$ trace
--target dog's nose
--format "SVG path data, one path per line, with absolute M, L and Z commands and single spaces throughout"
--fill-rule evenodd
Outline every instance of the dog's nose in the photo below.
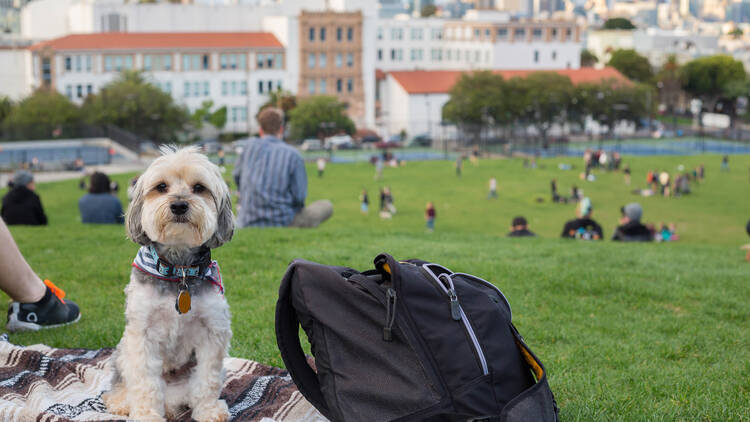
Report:
M 170 208 L 173 214 L 178 215 L 182 215 L 186 213 L 188 209 L 188 203 L 185 201 L 174 201 L 170 206 Z

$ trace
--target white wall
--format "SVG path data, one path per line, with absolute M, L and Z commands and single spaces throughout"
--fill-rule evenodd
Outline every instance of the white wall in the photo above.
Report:
M 18 100 L 28 95 L 32 92 L 30 71 L 31 67 L 31 56 L 28 50 L 21 48 L 16 49 L 0 49 L 0 96 L 6 96 L 13 100 Z
M 29 3 L 22 8 L 21 13 L 21 33 L 23 37 L 36 40 L 42 40 L 59 37 L 69 34 L 71 30 L 68 17 L 68 11 L 75 0 L 37 0 Z
M 449 99 L 451 95 L 444 93 L 436 94 L 413 94 L 409 95 L 409 112 L 408 116 L 409 122 L 407 130 L 409 137 L 421 134 L 428 133 L 434 138 L 438 137 L 439 133 L 440 123 L 442 120 L 442 108 Z
M 583 44 L 575 42 L 537 42 L 494 43 L 492 69 L 508 70 L 519 69 L 580 69 L 580 54 Z M 538 60 L 535 60 L 535 53 L 538 53 Z

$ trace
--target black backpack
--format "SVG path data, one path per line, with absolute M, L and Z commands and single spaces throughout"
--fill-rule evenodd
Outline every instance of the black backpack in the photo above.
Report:
M 290 374 L 300 391 L 323 415 L 334 421 L 461 421 L 472 420 L 556 422 L 558 412 L 544 369 L 511 322 L 511 309 L 502 292 L 488 282 L 472 275 L 452 272 L 444 267 L 418 260 L 397 262 L 386 253 L 375 258 L 376 269 L 361 273 L 351 268 L 328 266 L 302 260 L 292 261 L 281 283 L 276 312 L 276 336 L 281 355 Z M 316 371 L 308 364 L 299 340 L 299 324 L 307 334 L 315 360 Z

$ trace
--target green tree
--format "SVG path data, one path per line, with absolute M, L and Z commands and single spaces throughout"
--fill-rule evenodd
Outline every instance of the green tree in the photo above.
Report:
M 540 133 L 542 139 L 546 140 L 548 131 L 555 124 L 563 124 L 567 118 L 567 111 L 573 95 L 573 85 L 569 77 L 553 72 L 533 72 L 526 77 L 517 81 L 525 88 L 525 120 Z M 508 82 L 513 83 L 514 79 Z
M 618 49 L 613 52 L 607 65 L 616 69 L 625 76 L 634 81 L 646 83 L 650 82 L 653 78 L 653 70 L 647 58 L 642 56 L 632 49 Z
M 737 27 L 736 27 L 729 32 L 728 31 L 728 35 L 732 36 L 732 38 L 737 39 L 741 38 L 743 34 L 743 30 L 741 28 Z
M 673 113 L 678 101 L 681 92 L 680 73 L 680 66 L 675 55 L 671 53 L 656 75 L 657 86 L 659 89 L 660 101 L 664 103 L 668 109 L 669 113 Z
M 39 89 L 13 106 L 3 122 L 3 132 L 10 135 L 11 139 L 40 139 L 64 136 L 70 127 L 80 121 L 81 111 L 64 96 L 56 91 L 47 89 Z
M 210 111 L 214 104 L 212 100 L 207 100 L 202 103 L 200 108 L 197 109 L 191 114 L 190 118 L 194 126 L 199 129 L 203 127 L 203 124 L 207 122 L 217 129 L 221 129 L 225 126 L 227 118 L 227 110 L 226 106 L 222 106 L 214 111 Z
M 601 125 L 609 127 L 607 131 L 611 134 L 617 124 L 624 121 L 638 124 L 645 117 L 649 116 L 652 110 L 653 87 L 643 84 L 625 83 L 615 79 L 610 79 L 597 82 L 582 83 L 576 86 L 573 95 L 581 113 L 590 117 Z
M 141 74 L 137 72 L 128 71 L 123 73 L 116 79 L 104 86 L 97 95 L 89 96 L 84 103 L 82 110 L 87 121 L 93 124 L 111 124 L 147 138 L 158 143 L 175 142 L 179 133 L 190 119 L 190 115 L 186 108 L 176 105 L 171 96 L 145 80 Z
M 508 97 L 504 94 L 505 83 L 502 77 L 489 71 L 463 74 L 452 88 L 449 99 L 443 107 L 442 112 L 442 120 L 456 124 L 463 133 L 467 134 L 476 141 L 483 126 L 494 124 L 502 125 L 511 122 L 513 117 L 508 115 L 505 98 Z
M 271 92 L 267 101 L 260 107 L 259 112 L 268 107 L 275 107 L 281 109 L 284 113 L 285 123 L 288 123 L 290 111 L 296 107 L 297 103 L 297 99 L 295 95 L 288 91 L 278 89 Z
M 605 21 L 603 25 L 602 29 L 609 30 L 632 30 L 636 28 L 631 21 L 625 18 L 618 17 L 616 18 L 611 18 Z
M 587 49 L 582 49 L 580 56 L 580 67 L 593 67 L 599 60 L 594 53 Z
M 421 17 L 428 17 L 436 15 L 437 11 L 437 7 L 433 4 L 427 4 L 421 8 Z
M 12 108 L 12 104 L 9 98 L 5 96 L 1 96 L 3 97 L 0 97 L 0 127 L 5 119 L 10 113 Z
M 682 88 L 688 93 L 702 100 L 706 109 L 713 112 L 718 101 L 733 101 L 738 97 L 747 94 L 747 77 L 743 63 L 727 55 L 717 55 L 698 58 L 691 61 L 682 67 L 680 74 Z
M 313 96 L 300 100 L 296 107 L 290 111 L 289 115 L 290 133 L 290 138 L 296 140 L 312 137 L 316 137 L 321 138 L 342 132 L 353 134 L 355 130 L 355 126 L 353 122 L 346 114 L 347 104 L 339 101 L 336 97 L 330 96 Z

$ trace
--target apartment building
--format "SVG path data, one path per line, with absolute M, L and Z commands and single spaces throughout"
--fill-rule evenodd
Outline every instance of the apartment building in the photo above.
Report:
M 361 12 L 342 12 L 328 11 L 318 12 L 302 11 L 299 17 L 299 80 L 296 94 L 302 98 L 315 95 L 331 95 L 348 104 L 348 113 L 358 126 L 363 126 L 366 120 L 365 89 L 363 74 L 363 17 Z
M 402 70 L 469 70 L 492 69 L 576 69 L 580 67 L 580 52 L 582 48 L 581 29 L 575 22 L 551 20 L 527 20 L 487 21 L 427 19 L 380 19 L 376 34 L 376 67 L 385 71 Z
M 203 33 L 99 33 L 70 35 L 35 44 L 30 48 L 32 55 L 32 86 L 53 88 L 76 103 L 81 103 L 87 95 L 96 93 L 123 70 L 141 70 L 147 79 L 191 110 L 199 108 L 204 101 L 211 100 L 216 107 L 227 106 L 227 132 L 251 132 L 257 129 L 254 116 L 270 92 L 285 87 L 285 49 L 273 34 L 261 32 Z

